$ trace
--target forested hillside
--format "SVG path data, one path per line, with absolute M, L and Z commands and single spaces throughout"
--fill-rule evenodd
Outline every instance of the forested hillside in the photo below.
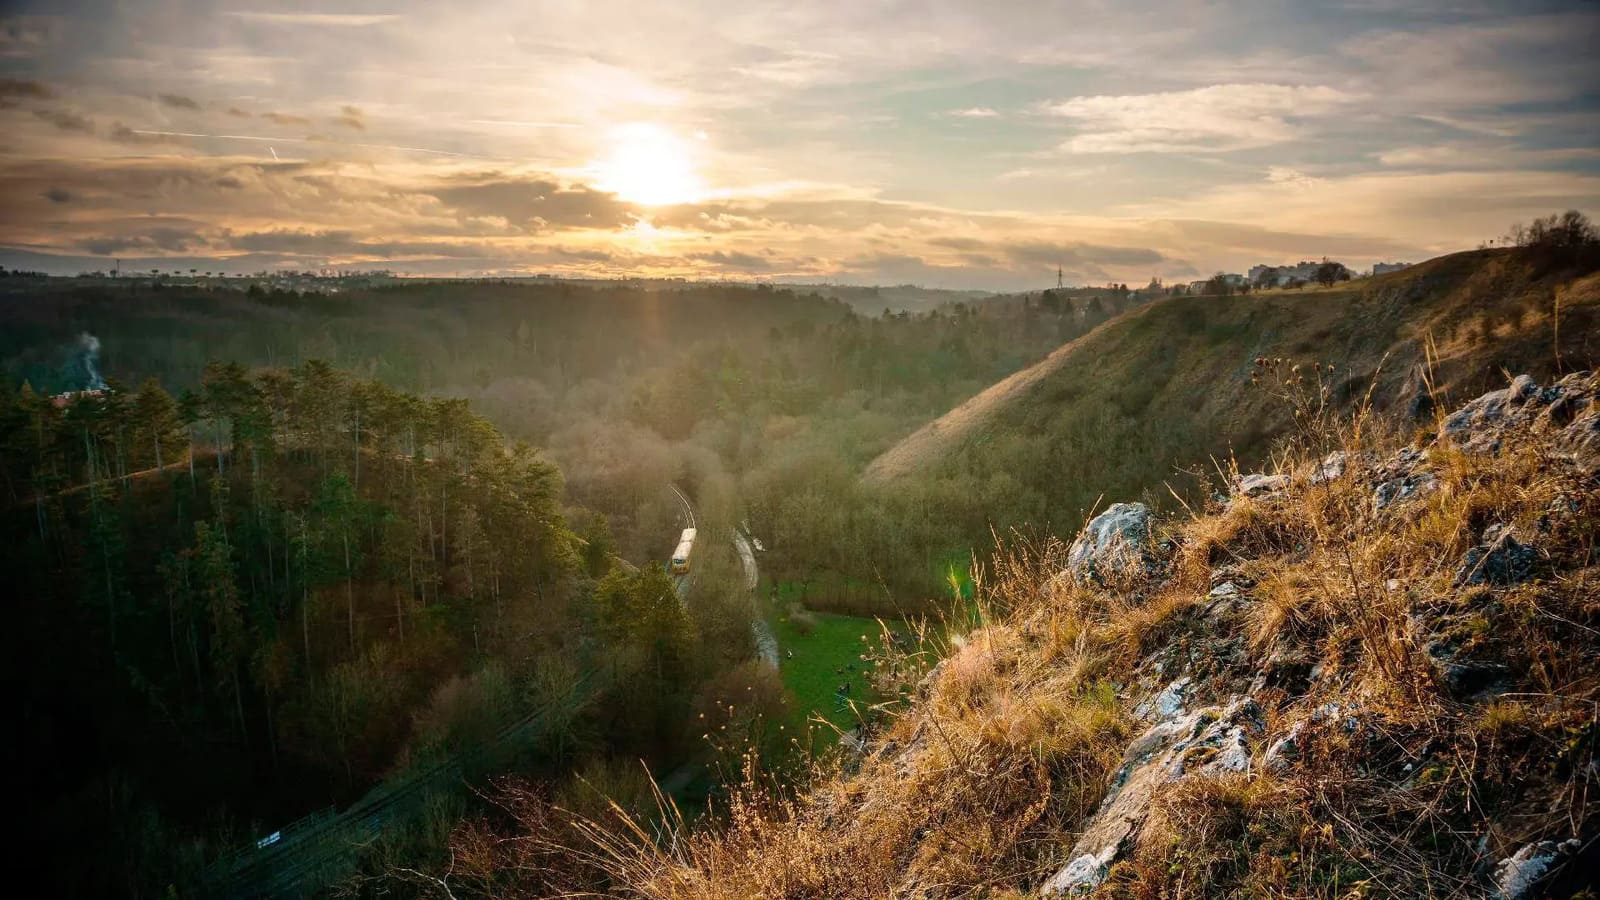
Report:
M 717 608 L 715 597 L 682 607 L 661 568 L 619 569 L 601 519 L 579 535 L 562 515 L 559 470 L 524 443 L 509 443 L 460 399 L 426 399 L 313 362 L 290 369 L 247 371 L 234 363 L 207 366 L 196 389 L 174 398 L 152 377 L 134 391 L 111 389 L 55 401 L 26 389 L 3 394 L 5 567 L 17 615 L 8 662 L 23 702 L 19 762 L 41 849 L 39 873 L 69 893 L 158 895 L 166 884 L 190 884 L 218 849 L 323 806 L 346 800 L 407 764 L 472 747 L 521 712 L 593 675 L 587 704 L 532 753 L 527 771 L 558 775 L 586 759 L 674 759 L 683 745 L 696 686 L 746 658 L 749 642 L 727 639 L 749 613 Z M 86 854 L 112 863 L 84 868 Z

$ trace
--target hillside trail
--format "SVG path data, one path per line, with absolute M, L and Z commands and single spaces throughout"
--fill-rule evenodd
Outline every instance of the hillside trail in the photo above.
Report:
M 917 471 L 933 461 L 945 457 L 970 439 L 983 427 L 992 422 L 999 411 L 1015 400 L 1028 394 L 1033 387 L 1049 377 L 1073 359 L 1077 350 L 1103 330 L 1143 315 L 1157 304 L 1149 302 L 1114 316 L 1082 335 L 1060 346 L 1039 362 L 1002 379 L 909 435 L 874 459 L 864 470 L 861 479 L 865 484 L 878 485 L 886 484 Z

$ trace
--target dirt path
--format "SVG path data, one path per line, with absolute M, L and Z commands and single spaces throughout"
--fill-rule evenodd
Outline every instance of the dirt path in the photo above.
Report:
M 994 384 L 911 434 L 873 460 L 863 472 L 862 481 L 869 484 L 885 484 L 912 473 L 948 456 L 969 441 L 993 420 L 999 411 L 1016 400 L 1027 395 L 1034 387 L 1074 359 L 1076 352 L 1091 338 L 1105 329 L 1141 316 L 1159 301 L 1152 301 L 1120 314 L 1051 352 L 1045 359 Z

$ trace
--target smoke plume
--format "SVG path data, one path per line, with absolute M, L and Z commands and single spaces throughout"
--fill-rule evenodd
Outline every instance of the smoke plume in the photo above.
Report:
M 93 335 L 87 332 L 82 332 L 79 337 L 79 349 L 81 362 L 86 378 L 85 390 L 104 390 L 107 386 L 100 372 L 99 363 L 100 341 Z

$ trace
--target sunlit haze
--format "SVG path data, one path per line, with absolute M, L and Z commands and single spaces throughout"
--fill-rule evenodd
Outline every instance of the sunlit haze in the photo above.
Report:
M 1600 208 L 1599 12 L 1587 2 L 1351 2 L 1329 4 L 925 2 L 526 2 L 275 4 L 135 1 L 9 4 L 0 29 L 0 174 L 5 190 L 0 253 L 8 263 L 67 273 L 112 265 L 210 267 L 240 272 L 287 267 L 381 267 L 414 274 L 638 275 L 1015 288 L 1053 284 L 1058 266 L 1070 283 L 1188 278 L 1329 254 L 1358 267 L 1474 246 L 1512 221 L 1561 207 Z

